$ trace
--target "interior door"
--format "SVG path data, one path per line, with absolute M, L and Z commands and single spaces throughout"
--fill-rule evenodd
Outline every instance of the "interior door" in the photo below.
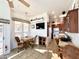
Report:
M 3 49 L 4 51 L 3 46 L 3 23 L 0 23 L 0 55 L 4 54 L 3 53 Z

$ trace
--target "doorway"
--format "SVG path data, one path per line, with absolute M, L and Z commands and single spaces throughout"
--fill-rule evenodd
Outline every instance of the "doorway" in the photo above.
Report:
M 5 55 L 9 53 L 10 53 L 10 25 L 9 21 L 0 20 L 0 58 L 4 58 L 4 54 Z

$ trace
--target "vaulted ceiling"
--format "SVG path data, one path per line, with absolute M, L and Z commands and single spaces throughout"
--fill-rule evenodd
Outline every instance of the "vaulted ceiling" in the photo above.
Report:
M 62 12 L 63 11 L 67 11 L 71 6 L 74 0 L 24 0 L 30 4 L 30 7 L 25 6 L 17 0 L 13 0 L 14 8 L 13 10 L 21 14 L 26 14 L 26 16 L 30 16 L 28 17 L 40 14 L 45 12 L 52 13 L 50 12 L 54 11 L 56 15 L 60 15 Z

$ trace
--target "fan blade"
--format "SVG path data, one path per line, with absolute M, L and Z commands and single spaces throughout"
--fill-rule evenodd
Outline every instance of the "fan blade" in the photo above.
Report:
M 10 7 L 13 8 L 14 8 L 13 2 L 8 0 L 7 0 L 9 4 Z
M 30 6 L 27 2 L 23 0 L 18 0 L 26 6 L 29 7 Z

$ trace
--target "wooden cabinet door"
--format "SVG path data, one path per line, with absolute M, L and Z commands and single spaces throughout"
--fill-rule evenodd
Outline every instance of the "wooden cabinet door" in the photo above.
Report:
M 78 9 L 74 9 L 74 10 L 69 11 L 67 15 L 64 19 L 64 31 L 77 33 L 78 31 Z
M 78 10 L 76 9 L 71 11 L 70 11 L 68 16 L 69 18 L 69 22 L 70 32 L 76 32 L 77 34 L 78 30 Z

